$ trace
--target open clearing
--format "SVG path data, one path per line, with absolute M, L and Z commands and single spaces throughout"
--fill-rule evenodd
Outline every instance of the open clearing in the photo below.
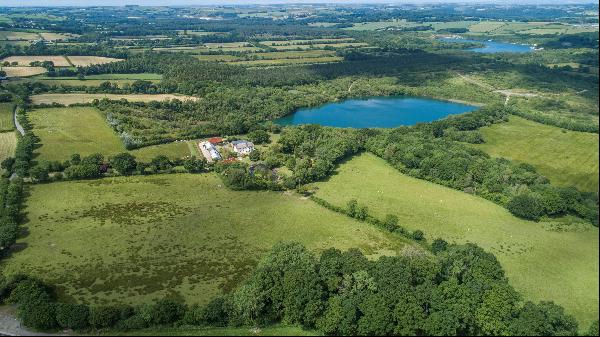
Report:
M 343 206 L 352 198 L 358 199 L 359 204 L 367 205 L 372 214 L 381 218 L 390 213 L 398 216 L 402 225 L 411 230 L 422 229 L 429 240 L 439 237 L 458 243 L 472 242 L 495 254 L 503 266 L 510 281 L 526 298 L 534 300 L 553 300 L 578 318 L 582 326 L 586 327 L 598 317 L 599 261 L 599 247 L 598 228 L 585 224 L 560 225 L 559 221 L 534 223 L 513 217 L 505 208 L 484 199 L 435 184 L 403 175 L 378 157 L 368 153 L 356 157 L 343 164 L 329 181 L 314 184 L 319 188 L 316 195 L 338 206 Z
M 145 102 L 178 99 L 183 101 L 188 100 L 197 100 L 197 97 L 168 94 L 101 94 L 79 93 L 64 93 L 59 94 L 40 94 L 31 96 L 32 104 L 49 104 L 56 103 L 65 105 L 89 103 L 93 102 L 94 99 L 101 99 L 106 98 L 110 100 L 116 100 L 125 99 L 129 101 Z
M 5 71 L 8 77 L 26 77 L 38 75 L 48 72 L 45 68 L 41 67 L 16 66 L 15 66 L 9 67 L 2 67 L 1 69 Z
M 532 164 L 553 183 L 566 186 L 573 185 L 581 190 L 594 192 L 598 192 L 599 156 L 599 134 L 570 131 L 547 125 L 534 122 L 515 116 L 511 116 L 509 122 L 492 125 L 481 129 L 485 142 L 476 146 L 493 156 L 507 158 L 517 161 Z
M 168 293 L 181 297 L 189 303 L 205 303 L 219 293 L 232 289 L 255 267 L 258 260 L 276 243 L 283 240 L 300 241 L 315 252 L 334 246 L 341 249 L 356 247 L 371 257 L 401 253 L 407 242 L 397 236 L 331 211 L 295 194 L 265 191 L 230 191 L 215 174 L 173 174 L 165 175 L 122 177 L 35 185 L 31 187 L 26 210 L 29 221 L 25 226 L 29 235 L 18 240 L 17 246 L 24 249 L 2 261 L 0 268 L 5 274 L 28 273 L 58 286 L 60 298 L 91 303 L 147 303 Z
M 9 157 L 14 156 L 14 152 L 16 147 L 17 138 L 15 132 L 0 132 L 0 162 Z
M 13 116 L 13 111 L 14 105 L 11 103 L 0 103 L 0 132 L 10 131 L 14 129 Z
M 57 160 L 61 161 L 69 159 L 71 155 L 77 153 L 83 156 L 98 153 L 109 156 L 127 151 L 118 135 L 108 125 L 103 114 L 93 107 L 71 107 L 67 108 L 52 108 L 31 110 L 28 115 L 34 127 L 34 132 L 41 140 L 42 146 L 35 151 L 40 154 L 36 160 Z M 171 158 L 181 158 L 191 155 L 189 145 L 185 141 L 156 145 L 130 151 L 138 160 L 149 161 L 157 155 L 165 155 Z

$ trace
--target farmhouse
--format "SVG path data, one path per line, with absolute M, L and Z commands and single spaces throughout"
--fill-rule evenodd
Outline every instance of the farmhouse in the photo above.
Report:
M 203 155 L 209 163 L 217 160 L 219 160 L 222 158 L 216 147 L 211 143 L 207 141 L 199 143 L 199 147 Z
M 238 140 L 236 141 L 232 141 L 231 144 L 234 152 L 235 152 L 241 155 L 247 155 L 254 151 L 254 144 L 251 142 L 243 140 Z

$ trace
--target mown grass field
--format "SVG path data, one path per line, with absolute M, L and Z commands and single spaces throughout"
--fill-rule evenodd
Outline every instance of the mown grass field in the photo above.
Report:
M 31 186 L 25 212 L 30 221 L 24 225 L 28 234 L 17 242 L 18 252 L 3 260 L 0 267 L 4 274 L 25 273 L 37 276 L 57 286 L 62 299 L 96 303 L 145 303 L 168 294 L 180 297 L 190 303 L 205 303 L 216 295 L 233 288 L 248 275 L 261 257 L 277 242 L 292 240 L 301 242 L 314 251 L 335 247 L 342 249 L 355 247 L 372 257 L 401 253 L 408 243 L 397 236 L 331 211 L 293 193 L 262 191 L 230 191 L 215 174 L 173 174 L 163 175 L 108 178 L 97 180 L 63 182 Z
M 515 116 L 511 116 L 509 122 L 485 127 L 481 129 L 485 142 L 476 146 L 493 156 L 508 158 L 517 161 L 532 164 L 553 183 L 566 186 L 573 185 L 581 190 L 594 192 L 598 192 L 599 156 L 599 134 L 570 131 L 556 127 L 538 123 Z
M 343 206 L 352 198 L 356 198 L 360 204 L 367 205 L 373 215 L 382 218 L 387 214 L 394 214 L 399 217 L 401 225 L 410 230 L 422 229 L 429 240 L 440 237 L 451 242 L 463 243 L 472 242 L 495 254 L 503 266 L 512 285 L 529 300 L 552 300 L 565 307 L 568 312 L 575 315 L 584 328 L 598 318 L 599 260 L 599 246 L 598 229 L 588 224 L 577 223 L 566 225 L 557 220 L 536 223 L 519 219 L 513 216 L 504 208 L 484 199 L 428 182 L 403 175 L 379 158 L 371 154 L 363 154 L 341 165 L 336 174 L 327 181 L 314 184 L 318 188 L 316 195 L 336 205 Z
M 0 162 L 9 157 L 14 156 L 14 152 L 16 147 L 17 137 L 15 132 L 0 132 Z
M 8 77 L 28 77 L 43 74 L 47 72 L 46 68 L 40 67 L 18 66 L 12 66 L 10 67 L 1 67 L 1 69 L 5 71 Z
M 35 151 L 39 154 L 36 160 L 57 160 L 62 161 L 70 158 L 71 154 L 78 153 L 83 156 L 95 153 L 100 153 L 109 156 L 127 151 L 118 135 L 110 128 L 101 112 L 92 107 L 71 107 L 67 108 L 49 108 L 32 110 L 27 114 L 34 126 L 34 132 L 41 140 L 42 146 Z M 166 144 L 156 145 L 130 151 L 138 160 L 149 161 L 157 155 L 166 155 L 172 158 L 179 158 L 191 155 L 190 146 L 185 142 L 175 142 Z
M 65 105 L 88 103 L 90 103 L 95 99 L 101 99 L 106 98 L 112 100 L 126 99 L 129 101 L 148 102 L 153 101 L 159 101 L 175 99 L 184 100 L 196 100 L 197 98 L 190 96 L 167 94 L 103 94 L 81 93 L 64 93 L 56 94 L 50 93 L 52 94 L 40 94 L 31 96 L 31 100 L 33 104 L 48 104 L 57 103 Z
M 10 131 L 14 129 L 13 116 L 13 110 L 14 106 L 13 103 L 0 103 L 0 132 Z

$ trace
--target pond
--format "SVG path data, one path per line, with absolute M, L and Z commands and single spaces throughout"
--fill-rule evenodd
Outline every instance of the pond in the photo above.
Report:
M 476 48 L 471 48 L 467 50 L 480 53 L 526 53 L 531 52 L 535 50 L 533 46 L 527 45 L 502 42 L 478 40 L 467 39 L 463 38 L 455 38 L 445 37 L 437 39 L 444 42 L 457 43 L 463 43 L 467 42 L 484 44 L 484 47 Z
M 429 122 L 441 119 L 451 115 L 469 112 L 479 108 L 475 106 L 431 99 L 406 96 L 392 96 L 390 97 L 374 97 L 359 99 L 352 99 L 339 102 L 326 104 L 315 108 L 302 108 L 292 114 L 276 120 L 276 124 L 285 125 L 318 124 L 324 126 L 362 128 L 390 128 L 405 125 L 412 125 L 422 122 Z

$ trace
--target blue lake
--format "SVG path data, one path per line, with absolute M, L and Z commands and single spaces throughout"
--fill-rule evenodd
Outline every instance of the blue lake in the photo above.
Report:
M 526 53 L 531 52 L 534 50 L 532 46 L 529 45 L 500 42 L 479 40 L 475 40 L 460 38 L 439 38 L 438 40 L 445 42 L 456 43 L 463 43 L 467 42 L 484 44 L 484 47 L 479 48 L 475 48 L 467 49 L 470 51 L 481 53 Z
M 478 107 L 469 105 L 431 99 L 406 96 L 394 96 L 390 97 L 375 97 L 360 99 L 351 99 L 340 102 L 327 104 L 314 108 L 303 108 L 288 116 L 275 120 L 276 124 L 285 125 L 317 124 L 325 126 L 361 128 L 388 128 L 438 120 L 450 115 L 465 113 L 478 109 Z

